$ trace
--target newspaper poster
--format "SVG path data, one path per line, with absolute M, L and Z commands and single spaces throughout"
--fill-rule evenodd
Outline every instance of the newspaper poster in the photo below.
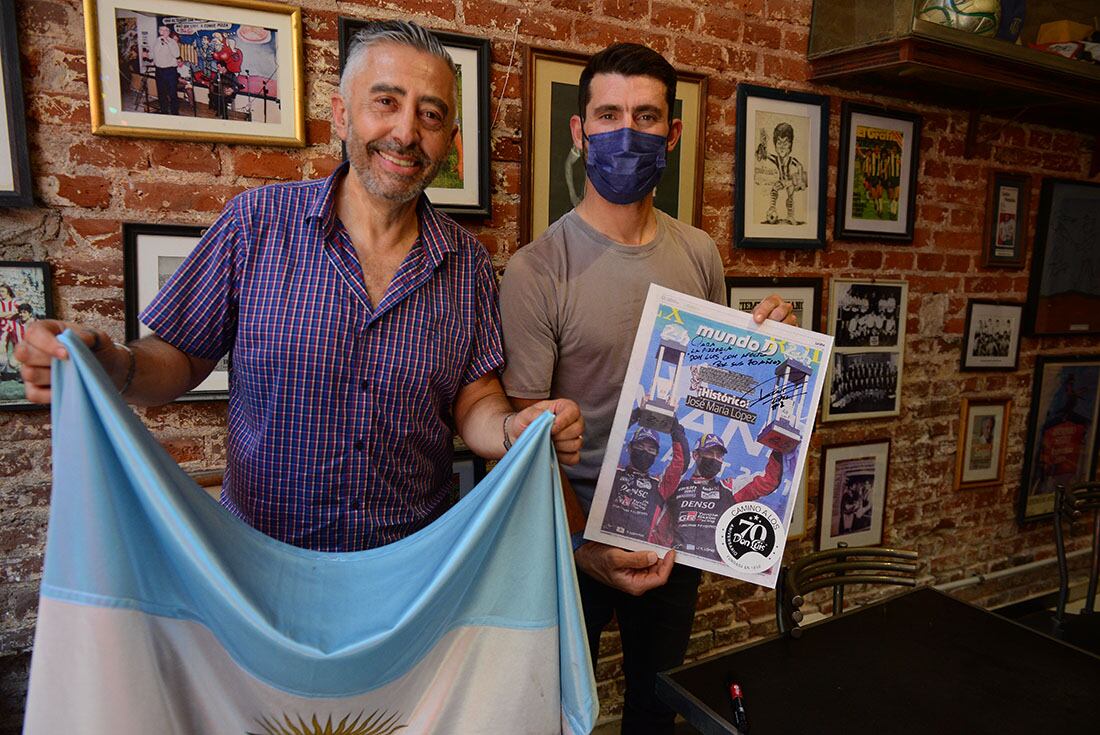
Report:
M 834 338 L 772 321 L 757 326 L 749 315 L 652 284 L 642 315 L 585 532 L 588 539 L 633 550 L 677 551 L 676 562 L 774 588 L 808 452 L 810 437 Z

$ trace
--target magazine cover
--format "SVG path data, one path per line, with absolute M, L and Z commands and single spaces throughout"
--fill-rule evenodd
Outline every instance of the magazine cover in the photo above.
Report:
M 774 588 L 806 460 L 815 415 L 832 346 L 832 337 L 772 321 L 757 326 L 749 315 L 652 284 L 643 312 L 584 536 L 588 539 L 633 550 L 676 550 L 679 563 Z

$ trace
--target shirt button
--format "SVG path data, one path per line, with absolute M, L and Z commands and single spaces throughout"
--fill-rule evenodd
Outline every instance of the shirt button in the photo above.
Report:
M 361 438 L 353 443 L 353 448 L 357 451 L 363 451 L 365 448 L 365 443 Z

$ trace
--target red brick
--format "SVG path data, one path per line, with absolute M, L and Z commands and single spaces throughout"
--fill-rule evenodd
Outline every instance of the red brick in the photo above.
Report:
M 950 166 L 947 162 L 940 160 L 927 158 L 922 161 L 923 174 L 927 178 L 939 178 L 943 179 L 950 177 Z
M 741 42 L 744 21 L 728 12 L 721 10 L 708 8 L 703 11 L 699 29 L 700 33 L 719 39 L 736 43 Z
M 221 162 L 211 145 L 191 144 L 168 141 L 158 141 L 151 144 L 150 155 L 153 166 L 180 171 L 205 173 L 216 176 L 221 173 Z
M 866 270 L 876 270 L 882 267 L 883 256 L 882 252 L 877 250 L 860 250 L 852 254 L 851 261 L 851 267 Z
M 969 272 L 972 267 L 972 260 L 970 255 L 946 255 L 944 265 L 944 270 L 948 272 L 963 273 Z
M 646 19 L 649 15 L 649 0 L 603 0 L 602 5 L 603 14 L 609 17 L 631 21 L 640 21 Z
M 912 252 L 898 252 L 892 251 L 884 254 L 882 269 L 885 271 L 896 272 L 913 270 L 915 257 Z
M 706 67 L 714 69 L 723 69 L 726 64 L 724 48 L 716 44 L 695 41 L 682 36 L 675 40 L 675 56 L 677 63 L 694 67 Z
M 918 253 L 916 260 L 916 269 L 925 273 L 937 272 L 942 270 L 944 261 L 944 255 L 937 253 Z
M 1068 172 L 1075 172 L 1083 169 L 1082 160 L 1078 154 L 1064 153 L 1044 153 L 1042 156 L 1042 164 L 1043 168 L 1059 171 Z
M 821 265 L 822 269 L 830 272 L 845 269 L 849 267 L 851 260 L 851 254 L 848 250 L 837 249 L 834 243 L 833 248 L 822 253 L 821 260 Z
M 768 53 L 764 53 L 764 75 L 789 81 L 804 82 L 809 78 L 809 66 L 804 57 L 791 57 Z
M 728 50 L 729 62 L 723 71 L 737 75 L 756 74 L 757 70 L 760 66 L 760 52 L 755 49 L 743 48 L 732 48 Z
M 104 168 L 123 168 L 129 170 L 141 170 L 149 167 L 147 143 L 121 139 L 89 138 L 73 145 L 69 150 L 69 160 L 74 166 L 89 165 Z
M 56 175 L 56 180 L 58 184 L 58 196 L 74 206 L 93 208 L 107 208 L 111 202 L 111 195 L 108 181 L 102 177 L 92 176 L 74 176 Z
M 128 208 L 138 210 L 163 210 L 175 213 L 192 211 L 215 212 L 221 211 L 230 199 L 248 188 L 239 186 L 215 185 L 200 187 L 188 184 L 179 184 L 158 181 L 154 182 L 127 182 L 123 194 L 123 204 Z
M 339 15 L 334 12 L 303 8 L 302 17 L 305 39 L 310 40 L 334 42 L 338 41 Z
M 550 5 L 557 9 L 574 11 L 589 15 L 593 14 L 595 10 L 595 0 L 551 0 Z
M 90 125 L 90 111 L 87 97 L 76 97 L 46 93 L 38 93 L 27 98 L 27 117 L 44 125 L 51 124 L 59 124 L 85 127 Z
M 804 28 L 785 28 L 782 33 L 781 48 L 786 51 L 801 54 L 806 54 L 808 50 L 808 44 L 809 34 Z
M 86 240 L 95 247 L 105 247 L 99 243 L 117 238 L 120 232 L 119 223 L 114 219 L 97 219 L 78 217 L 66 218 L 65 222 L 72 230 L 75 235 Z
M 766 0 L 767 17 L 771 20 L 782 20 L 805 26 L 809 25 L 811 4 L 802 0 Z
M 456 15 L 455 1 L 451 0 L 390 0 L 382 3 L 383 7 L 397 12 L 402 15 L 409 14 L 421 15 L 430 19 L 423 21 L 424 25 L 434 28 L 433 22 L 440 20 L 450 21 L 455 19 Z M 369 8 L 376 5 L 376 0 L 361 3 Z M 354 2 L 362 2 L 362 0 L 350 0 Z
M 1010 147 L 1003 147 L 999 146 L 994 148 L 994 161 L 1004 167 L 1023 168 L 1034 168 L 1040 166 L 1043 160 L 1043 155 L 1036 151 Z
M 587 21 L 577 24 L 575 31 L 575 38 L 581 45 L 593 47 L 598 50 L 617 42 L 629 41 L 643 44 L 664 55 L 669 51 L 669 40 L 667 36 L 657 34 L 640 32 L 632 28 L 619 26 L 603 22 Z
M 292 154 L 280 152 L 241 151 L 236 153 L 233 158 L 233 169 L 236 174 L 247 177 L 265 179 L 298 180 L 304 179 L 301 160 Z
M 306 137 L 307 145 L 327 145 L 335 139 L 330 121 L 318 119 L 307 119 L 306 124 Z
M 779 49 L 781 45 L 781 30 L 777 27 L 768 23 L 750 22 L 746 22 L 743 31 L 743 38 L 744 42 L 751 45 L 764 46 L 773 49 Z
M 652 25 L 671 30 L 679 30 L 688 31 L 694 29 L 697 17 L 697 13 L 693 9 L 671 4 L 654 1 L 652 8 Z
M 26 30 L 34 33 L 51 34 L 63 33 L 66 29 L 74 27 L 81 28 L 79 9 L 75 6 L 65 3 L 46 0 L 27 0 L 21 3 L 20 14 Z
M 950 214 L 950 223 L 952 227 L 973 229 L 981 225 L 983 214 L 977 210 L 957 208 L 952 210 Z
M 53 270 L 53 277 L 55 285 L 59 287 L 65 286 L 103 288 L 119 288 L 123 287 L 122 264 L 120 259 L 105 260 L 75 259 L 70 258 L 58 263 Z

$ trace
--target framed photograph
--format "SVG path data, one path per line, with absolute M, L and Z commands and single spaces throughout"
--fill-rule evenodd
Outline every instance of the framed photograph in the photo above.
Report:
M 835 233 L 836 239 L 867 239 L 912 242 L 914 233 L 915 205 L 920 144 L 921 118 L 914 114 L 855 104 L 845 100 L 842 105 L 837 187 Z
M 21 365 L 14 355 L 15 348 L 25 337 L 28 326 L 36 320 L 55 317 L 52 295 L 52 283 L 50 265 L 44 262 L 0 261 L 0 409 L 49 408 L 26 401 L 23 382 L 19 370 Z
M 737 85 L 737 127 L 735 172 L 734 245 L 741 248 L 823 248 L 825 244 L 826 183 L 829 116 L 829 102 L 827 97 L 741 83 Z
M 491 55 L 489 39 L 433 31 L 453 59 L 458 71 L 458 92 L 456 122 L 460 129 L 447 159 L 426 193 L 433 206 L 452 215 L 488 217 L 491 213 L 490 188 L 490 101 L 489 68 Z M 371 25 L 370 20 L 341 17 L 339 21 L 339 67 L 343 69 L 353 35 Z
M 960 371 L 1015 370 L 1018 364 L 1019 342 L 1023 311 L 1023 304 L 980 300 L 968 301 Z
M 1019 493 L 1019 521 L 1023 523 L 1050 517 L 1053 513 L 1054 495 L 1056 486 L 1095 479 L 1098 411 L 1100 407 L 1097 388 L 1100 383 L 1100 354 L 1085 356 L 1038 356 L 1036 361 L 1024 457 L 1023 477 Z
M 573 145 L 569 121 L 578 111 L 578 86 L 580 75 L 589 57 L 555 50 L 528 47 L 525 57 L 526 86 L 523 110 L 524 170 L 520 220 L 520 246 L 536 238 L 552 223 L 572 209 L 583 198 L 586 175 L 583 156 Z M 698 227 L 701 216 L 704 137 L 705 131 L 706 77 L 679 71 L 673 116 L 683 121 L 683 131 L 679 144 L 667 155 L 667 166 L 656 188 L 654 203 L 657 208 L 682 221 Z
M 1027 221 L 1029 209 L 1030 176 L 993 171 L 989 174 L 988 193 L 981 265 L 988 267 L 1022 268 L 1024 264 L 1025 240 L 1027 233 Z
M 799 320 L 797 326 L 819 332 L 821 331 L 821 301 L 823 281 L 818 278 L 742 277 L 726 277 L 729 307 L 750 313 L 758 303 L 771 294 L 778 294 L 793 305 L 793 310 Z
M 33 201 L 28 149 L 25 126 L 25 116 L 14 5 L 14 0 L 0 0 L 0 207 L 30 207 Z
M 93 134 L 282 146 L 305 146 L 305 114 L 301 9 L 292 6 L 255 0 L 84 0 L 90 106 Z
M 834 350 L 827 383 L 827 397 L 822 400 L 822 421 L 874 418 L 899 414 L 906 325 L 907 283 L 903 281 L 863 281 L 848 279 L 833 279 L 831 283 L 829 332 L 835 336 Z
M 1061 335 L 1100 334 L 1100 216 L 1100 184 L 1056 179 L 1043 179 L 1040 199 L 1033 261 L 1031 269 L 1025 320 L 1030 333 L 1036 335 Z
M 138 315 L 151 301 L 199 242 L 205 228 L 193 226 L 124 223 L 123 227 L 126 339 L 134 340 L 152 333 L 147 327 L 140 323 Z M 219 362 L 211 374 L 201 383 L 178 400 L 205 400 L 227 398 L 229 387 L 229 354 Z
M 486 475 L 486 469 L 485 460 L 467 450 L 460 452 L 456 452 L 453 461 L 453 482 L 458 499 L 465 497 Z
M 878 442 L 825 446 L 823 450 L 819 504 L 819 518 L 818 549 L 836 548 L 841 541 L 851 547 L 880 545 L 883 540 L 886 492 L 887 488 L 890 440 L 886 439 Z
M 989 400 L 970 400 L 963 397 L 962 402 L 954 488 L 958 490 L 1003 485 L 1006 446 L 1007 442 L 1007 424 L 1011 401 L 1007 399 Z

